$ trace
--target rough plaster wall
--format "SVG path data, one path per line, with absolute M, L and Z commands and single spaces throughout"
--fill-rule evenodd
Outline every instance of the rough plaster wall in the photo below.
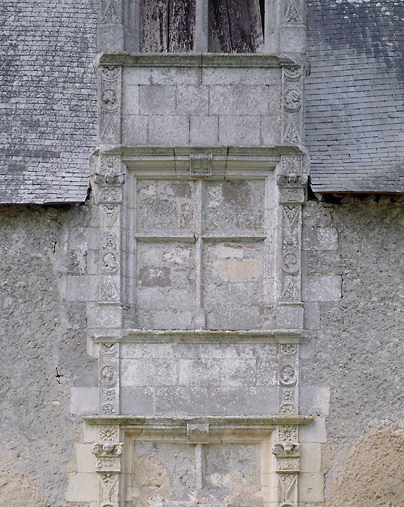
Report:
M 61 507 L 66 505 L 63 500 L 67 483 L 67 474 L 74 469 L 74 442 L 81 437 L 75 433 L 80 419 L 70 416 L 70 394 L 72 386 L 91 386 L 96 380 L 96 370 L 92 361 L 86 355 L 85 319 L 85 305 L 64 301 L 63 288 L 65 275 L 84 275 L 86 268 L 86 247 L 83 236 L 88 218 L 87 206 L 76 208 L 31 208 L 17 207 L 0 209 L 0 327 L 2 366 L 0 373 L 0 391 L 1 407 L 0 430 L 2 444 L 0 454 L 0 502 L 9 507 Z M 56 367 L 62 376 L 60 385 L 56 378 Z
M 304 224 L 307 235 L 315 226 L 318 239 L 305 246 L 312 249 L 306 260 L 307 275 L 320 276 L 342 275 L 342 299 L 334 302 L 305 303 L 310 313 L 310 327 L 314 328 L 314 341 L 303 350 L 302 385 L 328 387 L 330 391 L 330 412 L 326 419 L 328 442 L 323 449 L 324 455 L 323 470 L 326 474 L 326 507 L 350 506 L 361 507 L 375 506 L 396 507 L 404 505 L 404 492 L 399 469 L 402 465 L 404 447 L 403 392 L 404 376 L 402 367 L 404 314 L 403 268 L 404 264 L 404 201 L 400 198 L 377 197 L 346 198 L 337 204 L 309 202 L 305 208 Z M 337 232 L 339 243 L 337 250 L 335 242 L 319 242 L 320 231 Z M 319 315 L 319 321 L 315 322 L 315 315 Z

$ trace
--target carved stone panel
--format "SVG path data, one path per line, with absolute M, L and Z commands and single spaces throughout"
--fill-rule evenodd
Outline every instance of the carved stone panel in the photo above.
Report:
M 121 98 L 122 76 L 122 68 L 118 66 L 106 66 L 99 69 L 100 76 L 99 99 L 99 139 L 102 144 L 119 144 L 121 140 Z
M 285 343 L 278 345 L 278 378 L 279 400 L 279 413 L 284 414 L 297 414 L 299 411 L 299 344 L 289 344 Z
M 120 408 L 119 403 L 120 371 L 119 344 L 115 343 L 105 342 L 100 344 L 99 369 L 99 386 L 100 412 L 101 414 L 110 415 L 118 414 Z M 111 433 L 110 438 L 112 439 L 114 435 Z M 105 437 L 108 435 L 105 432 Z
M 288 68 L 283 68 L 282 81 L 283 108 L 282 117 L 282 143 L 290 145 L 301 145 L 303 142 L 303 72 L 302 68 Z M 285 19 L 296 19 L 296 15 L 299 11 L 297 7 L 298 0 L 289 0 L 289 7 L 287 10 L 288 14 Z

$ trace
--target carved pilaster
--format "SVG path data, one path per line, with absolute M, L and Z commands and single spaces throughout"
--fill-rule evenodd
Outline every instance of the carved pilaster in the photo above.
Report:
M 119 144 L 121 141 L 121 99 L 122 77 L 122 68 L 118 66 L 106 66 L 99 69 L 100 80 L 99 91 L 99 140 L 101 144 Z
M 125 177 L 122 167 L 120 155 L 101 155 L 98 168 L 94 178 L 96 201 L 99 207 L 99 222 L 100 226 L 99 243 L 99 302 L 105 304 L 121 304 L 121 281 L 122 277 L 121 254 L 121 238 L 122 232 L 121 228 L 122 202 L 123 185 Z
M 279 292 L 280 312 L 282 316 L 279 326 L 289 328 L 301 328 L 303 324 L 301 285 L 301 238 L 302 216 L 302 205 L 306 199 L 307 175 L 303 174 L 302 156 L 283 156 L 280 165 L 280 173 L 277 177 L 277 181 L 279 192 L 280 216 L 279 243 L 280 260 L 279 267 Z
M 278 408 L 280 414 L 299 414 L 299 344 L 278 344 L 278 391 L 279 395 L 278 400 L 279 407 Z
M 121 443 L 116 443 L 108 442 L 94 444 L 92 451 L 96 458 L 96 471 L 99 477 L 99 499 L 100 507 L 117 507 L 119 504 L 119 499 L 121 464 L 121 459 L 123 444 Z
M 297 436 L 298 427 L 288 426 L 278 426 L 278 438 L 279 442 L 274 445 L 272 450 L 276 463 L 275 468 L 278 479 L 278 498 L 277 500 L 279 507 L 297 507 L 298 503 L 298 476 L 300 469 L 300 449 Z
M 119 402 L 119 391 L 120 387 L 119 370 L 120 361 L 119 354 L 119 343 L 101 343 L 100 347 L 99 368 L 99 386 L 100 412 L 101 414 L 110 415 L 118 414 L 120 409 Z M 105 437 L 108 436 L 106 432 Z
M 290 68 L 284 67 L 282 70 L 282 93 L 283 97 L 282 114 L 282 144 L 293 145 L 298 145 L 302 144 L 303 134 L 303 71 L 301 67 L 295 68 Z
M 99 9 L 100 17 L 100 24 L 116 24 L 122 22 L 122 9 L 121 0 L 100 0 L 100 11 Z

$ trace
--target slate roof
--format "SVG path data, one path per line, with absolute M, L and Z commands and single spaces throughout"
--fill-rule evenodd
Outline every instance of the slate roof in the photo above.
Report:
M 96 48 L 96 31 L 98 0 L 1 0 L 0 15 L 0 122 L 0 203 L 56 203 L 81 202 L 85 200 L 88 186 L 89 157 L 96 143 L 95 131 L 96 121 L 96 82 L 92 64 Z
M 311 184 L 314 192 L 404 192 L 404 0 L 307 0 L 308 21 L 308 58 L 311 65 L 311 74 L 306 81 L 306 140 L 311 157 Z
M 83 202 L 87 194 L 89 157 L 96 143 L 96 82 L 92 64 L 96 48 L 96 31 L 98 0 L 2 0 L 0 12 L 0 171 L 0 203 L 60 203 Z M 312 188 L 316 192 L 404 192 L 404 1 L 398 0 L 307 0 L 308 22 L 308 57 L 311 64 L 311 73 L 306 82 L 306 140 L 312 159 Z

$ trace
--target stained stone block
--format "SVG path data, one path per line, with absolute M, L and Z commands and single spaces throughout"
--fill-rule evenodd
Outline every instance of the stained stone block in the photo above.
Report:
M 211 243 L 206 242 L 204 254 L 205 275 L 204 296 L 208 328 L 249 329 L 258 329 L 263 295 L 263 243 L 259 242 L 239 243 L 241 242 Z
M 149 117 L 144 115 L 125 115 L 122 119 L 122 123 L 123 141 L 125 145 L 132 146 L 143 145 L 147 143 L 148 123 Z
M 265 187 L 262 181 L 258 180 L 254 181 L 210 182 L 206 183 L 206 194 L 205 229 L 207 233 L 218 233 L 225 237 L 228 234 L 235 236 L 239 233 L 241 234 L 262 233 L 264 229 Z M 226 246 L 224 246 L 219 249 L 226 258 Z
M 178 146 L 179 145 L 183 146 L 189 144 L 189 118 L 186 116 L 173 116 L 165 115 L 163 116 L 159 115 L 157 116 L 151 116 L 149 120 L 149 128 L 148 143 L 154 145 Z
M 177 105 L 176 109 L 178 114 L 183 115 L 208 115 L 209 95 L 209 88 L 206 86 L 177 86 L 177 94 L 176 101 Z
M 233 95 L 234 87 L 230 86 L 223 86 L 218 85 L 214 86 L 210 86 L 209 105 L 209 113 L 212 115 L 229 115 L 233 114 L 234 95 Z
M 235 106 L 234 110 L 234 114 L 239 115 L 266 115 L 269 111 L 269 103 L 268 86 L 238 86 L 234 88 L 234 102 Z
M 121 399 L 120 400 L 122 414 L 146 416 L 155 416 L 155 389 L 150 387 L 128 387 L 122 386 L 120 392 Z
M 190 144 L 194 146 L 213 146 L 218 144 L 218 121 L 219 121 L 217 116 L 195 116 L 190 118 Z
M 164 416 L 211 415 L 225 415 L 232 416 L 273 414 L 277 412 L 277 386 L 269 387 L 252 388 L 248 387 L 241 389 L 239 387 L 233 388 L 221 388 L 213 387 L 160 387 L 156 389 L 155 408 L 156 406 L 156 415 Z
M 302 280 L 302 292 L 304 301 L 320 301 L 324 302 L 329 301 L 339 301 L 341 298 L 341 276 L 305 276 Z
M 319 228 L 303 228 L 303 249 L 308 250 L 319 250 L 323 251 L 330 250 L 338 250 L 338 234 L 336 229 L 332 228 L 326 228 L 323 227 Z
M 136 231 L 139 233 L 162 232 L 173 235 L 185 233 L 192 234 L 193 230 L 195 199 L 195 183 L 186 181 L 158 180 L 137 180 L 137 200 Z M 182 262 L 181 259 L 188 255 L 180 246 L 170 254 L 174 262 Z
M 160 85 L 140 86 L 139 109 L 141 114 L 152 115 L 169 115 L 175 112 L 176 99 L 175 94 L 175 87 Z
M 226 116 L 219 118 L 219 143 L 223 145 L 236 146 L 258 146 L 261 144 L 260 137 L 260 116 Z

